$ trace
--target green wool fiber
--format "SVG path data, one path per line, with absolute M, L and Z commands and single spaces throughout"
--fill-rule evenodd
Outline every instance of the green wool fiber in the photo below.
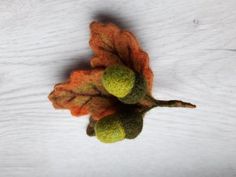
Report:
M 112 143 L 123 140 L 125 137 L 125 131 L 119 116 L 117 115 L 109 115 L 98 121 L 95 126 L 95 132 L 97 139 L 104 143 Z
M 122 98 L 129 94 L 134 86 L 135 80 L 135 74 L 132 70 L 125 66 L 121 65 L 112 65 L 114 66 L 107 67 L 104 72 L 102 79 L 102 83 L 106 90 L 111 94 L 119 98 Z

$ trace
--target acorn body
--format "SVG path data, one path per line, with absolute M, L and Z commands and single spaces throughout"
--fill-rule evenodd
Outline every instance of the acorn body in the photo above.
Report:
M 110 115 L 105 117 L 97 122 L 95 126 L 95 132 L 96 136 L 101 142 L 106 143 L 112 143 L 123 140 L 125 137 L 125 131 L 119 116 L 115 114 L 116 115 Z
M 102 78 L 102 83 L 105 89 L 111 94 L 116 97 L 122 102 L 126 104 L 135 104 L 146 95 L 146 81 L 144 77 L 138 73 L 136 73 L 129 68 L 125 66 L 121 65 L 114 65 L 106 68 Z
M 121 65 L 112 65 L 114 66 L 107 67 L 103 74 L 102 83 L 106 90 L 111 94 L 119 98 L 125 97 L 125 96 L 129 94 L 134 86 L 135 80 L 135 74 L 132 70 L 125 66 Z

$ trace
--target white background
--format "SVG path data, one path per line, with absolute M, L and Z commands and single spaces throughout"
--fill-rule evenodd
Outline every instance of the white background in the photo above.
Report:
M 157 177 L 236 177 L 236 0 L 154 0 L 150 1 L 138 0 L 127 1 L 89 0 L 0 0 L 0 177 L 7 177 L 136 177 L 140 176 Z M 54 110 L 47 98 L 55 83 L 64 82 L 73 69 L 88 68 L 88 61 L 92 54 L 88 44 L 89 36 L 89 25 L 92 20 L 108 21 L 113 22 L 133 32 L 140 41 L 144 50 L 148 52 L 151 60 L 150 64 L 155 74 L 153 94 L 156 98 L 165 99 L 179 99 L 197 104 L 198 108 L 194 110 L 188 109 L 178 109 L 158 108 L 151 111 L 146 115 L 143 132 L 136 140 L 124 141 L 112 145 L 102 144 L 94 138 L 87 137 L 85 130 L 88 121 L 87 117 L 73 118 L 68 111 Z

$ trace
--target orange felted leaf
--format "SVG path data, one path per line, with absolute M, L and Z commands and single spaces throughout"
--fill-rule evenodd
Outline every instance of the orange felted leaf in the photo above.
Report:
M 92 115 L 93 119 L 98 120 L 103 117 L 110 114 L 114 113 L 116 111 L 114 98 L 105 91 L 103 87 L 101 82 L 101 78 L 104 70 L 96 69 L 93 70 L 86 70 L 74 71 L 71 75 L 69 81 L 64 83 L 58 84 L 55 87 L 53 92 L 49 96 L 50 101 L 52 102 L 55 108 L 65 109 L 69 109 L 71 111 L 72 115 L 76 116 L 85 115 L 90 113 Z
M 137 40 L 133 34 L 127 31 L 121 29 L 117 26 L 111 23 L 105 24 L 97 22 L 93 22 L 90 24 L 91 36 L 90 41 L 90 45 L 95 54 L 95 55 L 90 62 L 92 67 L 106 67 L 115 64 L 123 64 L 129 67 L 135 71 L 145 76 L 147 82 L 149 94 L 151 93 L 152 86 L 153 80 L 153 74 L 150 68 L 149 63 L 149 59 L 148 54 L 141 49 Z

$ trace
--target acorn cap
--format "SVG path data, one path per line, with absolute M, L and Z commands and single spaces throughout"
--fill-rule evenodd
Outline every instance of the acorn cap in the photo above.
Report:
M 136 74 L 134 87 L 132 89 L 130 93 L 126 96 L 122 98 L 119 98 L 120 101 L 126 104 L 134 104 L 136 103 L 145 96 L 146 92 L 147 84 L 146 86 L 146 81 L 144 77 L 145 76 L 139 75 L 141 74 Z
M 133 112 L 127 112 L 121 116 L 120 116 L 123 126 L 125 130 L 125 138 L 129 139 L 133 139 L 135 138 L 141 133 L 143 125 L 143 115 L 140 113 L 135 112 L 131 111 Z

